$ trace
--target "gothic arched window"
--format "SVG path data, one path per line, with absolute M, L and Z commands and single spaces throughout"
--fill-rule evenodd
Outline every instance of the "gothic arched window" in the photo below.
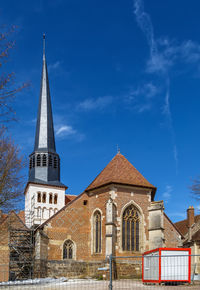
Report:
M 67 242 L 66 240 L 63 246 L 63 259 L 73 259 L 74 255 L 74 244 L 71 240 L 67 240 Z
M 125 210 L 123 214 L 122 221 L 122 247 L 123 251 L 139 251 L 139 234 L 140 228 L 139 223 L 140 225 L 139 213 L 135 206 L 133 205 L 129 205 Z
M 41 157 L 39 153 L 37 156 L 37 166 L 41 166 Z
M 93 221 L 94 237 L 94 252 L 96 253 L 100 253 L 101 251 L 101 214 L 98 210 L 96 211 L 95 212 L 93 217 Z
M 46 154 L 43 154 L 42 161 L 42 166 L 47 166 L 47 159 Z

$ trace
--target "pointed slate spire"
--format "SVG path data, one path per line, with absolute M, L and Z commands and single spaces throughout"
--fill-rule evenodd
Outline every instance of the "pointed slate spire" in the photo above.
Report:
M 40 95 L 37 122 L 35 140 L 35 144 L 34 151 L 41 151 L 56 152 L 53 122 L 50 93 L 48 75 L 46 60 L 45 51 L 45 35 L 43 35 L 43 64 L 41 82 Z
M 60 160 L 59 156 L 56 152 L 53 121 L 50 92 L 46 60 L 45 51 L 45 35 L 43 35 L 43 62 L 40 93 L 38 112 L 36 129 L 35 140 L 35 144 L 33 153 L 29 157 L 29 182 L 39 183 L 58 186 L 65 187 L 60 181 Z

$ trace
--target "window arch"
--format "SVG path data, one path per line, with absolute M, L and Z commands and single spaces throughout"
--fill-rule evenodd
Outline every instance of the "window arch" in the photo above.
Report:
M 46 203 L 46 193 L 44 191 L 42 197 L 42 202 L 45 203 Z
M 53 202 L 53 194 L 51 193 L 49 193 L 49 203 L 52 204 Z
M 37 195 L 37 202 L 41 202 L 41 192 L 38 192 Z
M 63 245 L 63 259 L 73 259 L 74 257 L 74 243 L 70 240 L 66 240 Z
M 101 215 L 100 211 L 96 210 L 98 211 L 95 211 L 93 218 L 93 222 L 94 236 L 94 252 L 96 253 L 100 253 L 101 251 Z
M 122 247 L 123 251 L 139 251 L 139 247 L 140 239 L 139 241 L 140 223 L 140 216 L 138 211 L 136 207 L 132 204 L 131 205 L 127 207 L 124 211 L 122 218 Z
M 41 218 L 41 207 L 38 207 L 37 210 L 37 218 Z
M 51 217 L 54 213 L 53 208 L 50 208 L 49 211 L 49 217 Z
M 54 204 L 57 204 L 58 196 L 56 193 L 54 196 Z
M 47 159 L 46 154 L 43 154 L 42 159 L 42 166 L 47 166 Z
M 41 166 L 41 157 L 39 153 L 37 156 L 37 166 Z

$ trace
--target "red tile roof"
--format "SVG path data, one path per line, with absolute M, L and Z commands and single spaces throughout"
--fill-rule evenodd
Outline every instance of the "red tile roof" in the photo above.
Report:
M 87 188 L 86 191 L 100 187 L 107 184 L 114 183 L 130 185 L 132 185 L 154 189 L 154 191 L 156 191 L 156 187 L 155 187 L 145 179 L 139 171 L 120 153 L 117 153 L 111 161 L 101 172 Z
M 72 201 L 73 200 L 78 196 L 76 195 L 65 195 L 65 205 Z
M 24 210 L 22 210 L 17 214 L 23 222 L 24 224 L 25 222 L 25 214 Z
M 180 221 L 175 223 L 175 225 L 184 236 L 188 231 L 188 226 L 187 219 Z M 196 224 L 199 220 L 200 222 L 200 215 L 196 215 L 195 218 L 195 222 Z

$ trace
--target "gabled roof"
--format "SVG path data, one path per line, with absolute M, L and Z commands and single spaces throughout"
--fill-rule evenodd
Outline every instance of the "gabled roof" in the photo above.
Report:
M 172 225 L 181 236 L 183 239 L 183 234 L 182 233 L 175 224 L 175 223 L 172 222 L 170 218 L 169 218 L 165 212 L 164 211 L 164 215 L 166 218 Z
M 76 198 L 77 198 L 77 195 L 65 195 L 65 206 L 67 204 Z
M 154 191 L 156 191 L 156 187 L 155 187 L 145 179 L 141 173 L 120 153 L 117 153 L 111 161 L 101 172 L 94 180 L 86 189 L 86 191 L 101 187 L 101 186 L 113 183 L 129 185 L 154 189 Z
M 11 210 L 0 223 L 0 227 L 1 226 L 6 223 L 6 222 L 14 227 L 19 227 L 19 223 L 17 226 L 13 219 L 12 218 L 12 217 L 18 221 L 24 229 L 28 229 L 24 222 L 22 218 L 23 218 L 22 215 L 23 217 L 23 212 L 22 210 L 20 214 L 18 214 L 13 210 Z
M 180 221 L 175 223 L 175 225 L 184 236 L 187 234 L 188 230 L 188 228 L 187 219 Z M 195 218 L 195 222 L 196 224 L 199 220 L 200 222 L 200 215 L 196 215 Z

